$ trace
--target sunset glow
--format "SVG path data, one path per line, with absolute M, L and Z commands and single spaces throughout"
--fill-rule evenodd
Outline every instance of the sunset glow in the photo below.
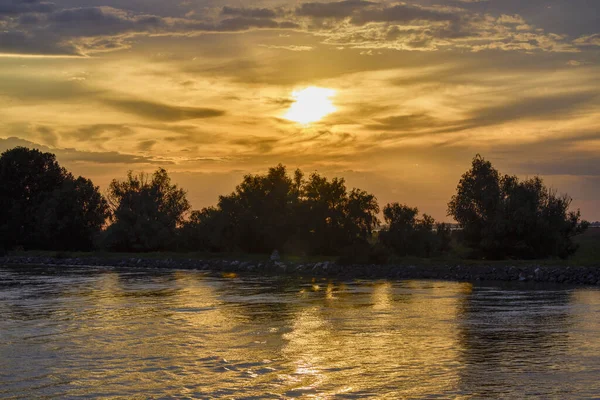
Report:
M 356 186 L 375 194 L 381 203 L 393 201 L 416 205 L 439 220 L 447 220 L 447 203 L 474 154 L 482 154 L 501 171 L 523 177 L 541 175 L 548 185 L 570 194 L 585 219 L 600 220 L 600 73 L 600 36 L 597 7 L 587 0 L 475 1 L 460 0 L 362 1 L 257 1 L 238 2 L 195 0 L 170 2 L 121 0 L 8 1 L 0 13 L 0 152 L 16 146 L 36 147 L 56 154 L 60 164 L 106 188 L 110 181 L 130 170 L 150 172 L 162 165 L 179 185 L 187 188 L 194 208 L 214 205 L 220 194 L 232 191 L 244 174 L 261 172 L 279 163 L 328 176 L 345 176 L 349 188 Z
M 332 103 L 331 98 L 336 94 L 335 90 L 316 87 L 309 87 L 305 89 L 293 92 L 292 95 L 295 101 L 290 108 L 284 117 L 286 119 L 303 124 L 307 124 L 319 121 L 326 116 L 336 111 L 336 107 Z

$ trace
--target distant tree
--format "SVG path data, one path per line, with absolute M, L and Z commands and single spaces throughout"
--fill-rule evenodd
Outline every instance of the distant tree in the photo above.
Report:
M 501 176 L 492 165 L 478 154 L 473 160 L 471 169 L 462 176 L 457 188 L 457 194 L 453 196 L 448 206 L 448 214 L 454 217 L 463 229 L 464 238 L 467 244 L 482 256 L 489 258 L 541 258 L 554 256 L 565 258 L 574 253 L 578 247 L 572 242 L 572 237 L 585 231 L 589 224 L 580 220 L 580 212 L 568 211 L 572 200 L 566 195 L 560 196 L 546 187 L 538 176 L 521 182 L 516 176 Z
M 452 231 L 450 225 L 445 223 L 436 223 L 436 234 L 439 252 L 444 253 L 449 252 L 452 248 Z
M 428 257 L 440 252 L 448 250 L 449 244 L 449 231 L 443 223 L 436 226 L 434 218 L 426 214 L 422 214 L 422 218 L 418 218 L 419 210 L 408 206 L 397 203 L 387 204 L 383 211 L 385 223 L 388 227 L 379 233 L 379 241 L 386 246 L 399 256 L 417 256 Z
M 160 168 L 150 176 L 144 173 L 135 175 L 130 170 L 125 181 L 112 180 L 108 190 L 108 199 L 112 212 L 112 223 L 107 230 L 104 240 L 104 246 L 110 249 L 120 251 L 153 251 L 173 249 L 177 246 L 177 229 L 183 224 L 185 215 L 190 210 L 190 205 L 186 197 L 186 192 L 173 184 L 165 169 Z
M 18 246 L 28 249 L 89 250 L 92 246 L 94 237 L 98 234 L 108 214 L 107 203 L 90 181 L 80 177 L 76 179 L 57 163 L 55 155 L 21 147 L 17 147 L 3 153 L 0 157 L 0 239 L 3 247 L 10 249 Z

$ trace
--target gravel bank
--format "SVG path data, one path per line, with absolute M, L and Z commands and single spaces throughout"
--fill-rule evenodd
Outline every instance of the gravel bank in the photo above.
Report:
M 339 265 L 329 262 L 305 263 L 277 262 L 257 262 L 222 260 L 124 258 L 120 259 L 96 257 L 65 258 L 16 256 L 0 256 L 0 265 L 16 265 L 79 266 L 97 266 L 182 269 L 202 270 L 220 272 L 232 272 L 262 274 L 288 274 L 332 277 L 343 280 L 356 278 L 367 279 L 432 279 L 466 281 L 526 281 L 594 285 L 600 285 L 600 267 L 590 266 L 583 266 L 515 265 L 506 264 L 500 265 L 488 265 L 482 264 L 470 265 Z

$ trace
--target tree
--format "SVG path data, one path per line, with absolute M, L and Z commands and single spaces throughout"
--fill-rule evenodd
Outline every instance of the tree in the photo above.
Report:
M 22 147 L 17 147 L 3 153 L 0 157 L 0 232 L 2 242 L 8 249 L 18 245 L 28 248 L 34 246 L 34 233 L 36 229 L 36 219 L 37 211 L 46 197 L 63 183 L 67 176 L 66 170 L 59 166 L 54 155 L 49 153 L 43 153 L 38 150 L 32 150 Z
M 489 258 L 541 258 L 555 256 L 564 258 L 574 253 L 578 247 L 572 242 L 572 237 L 585 231 L 588 225 L 587 221 L 581 221 L 579 211 L 569 211 L 571 198 L 566 195 L 560 196 L 545 186 L 541 178 L 535 177 L 521 182 L 516 176 L 500 175 L 490 162 L 477 155 L 473 160 L 471 169 L 463 175 L 458 185 L 456 194 L 452 198 L 448 206 L 448 215 L 453 216 L 463 229 L 465 242 L 481 256 Z
M 91 181 L 82 177 L 75 179 L 69 177 L 44 200 L 37 214 L 37 229 L 41 248 L 56 250 L 89 250 L 93 249 L 96 238 L 110 214 L 106 199 L 100 194 L 99 188 L 94 186 Z
M 0 157 L 0 238 L 7 249 L 17 246 L 30 249 L 89 250 L 92 246 L 94 238 L 99 232 L 108 214 L 107 203 L 90 181 L 81 177 L 76 179 L 57 163 L 55 155 L 21 147 L 17 147 L 3 153 Z
M 385 223 L 388 225 L 387 229 L 381 231 L 379 235 L 380 242 L 390 249 L 396 254 L 400 256 L 419 256 L 428 257 L 436 253 L 447 250 L 449 246 L 449 242 L 447 238 L 448 231 L 443 223 L 436 226 L 434 218 L 426 214 L 422 214 L 422 218 L 418 219 L 419 209 L 397 203 L 387 204 L 383 211 Z
M 266 175 L 247 175 L 230 195 L 220 197 L 217 207 L 194 212 L 182 231 L 186 248 L 216 251 L 242 251 L 254 253 L 269 253 L 275 249 L 301 254 L 307 253 L 337 255 L 345 248 L 359 242 L 365 242 L 379 223 L 377 216 L 379 209 L 375 197 L 363 191 L 355 189 L 348 193 L 343 179 L 328 180 L 315 173 L 306 180 L 301 170 L 296 170 L 293 177 L 289 177 L 283 164 L 269 169 Z
M 131 170 L 124 181 L 112 180 L 108 190 L 108 199 L 112 212 L 112 223 L 107 230 L 104 245 L 110 249 L 120 251 L 156 251 L 176 248 L 177 230 L 183 223 L 186 212 L 191 208 L 186 196 L 186 192 L 173 184 L 165 169 L 160 168 L 150 176 L 144 173 L 134 175 Z
M 298 201 L 296 185 L 287 175 L 285 167 L 281 164 L 273 168 L 269 168 L 267 175 L 246 175 L 243 180 L 236 188 L 234 193 L 219 198 L 218 209 L 227 216 L 228 224 L 222 228 L 222 233 L 229 236 L 230 244 L 225 246 L 232 250 L 237 249 L 253 253 L 267 253 L 277 249 L 281 249 L 294 229 L 292 222 L 293 208 Z
M 222 213 L 214 207 L 208 207 L 199 211 L 197 210 L 192 211 L 188 220 L 183 223 L 179 233 L 179 248 L 183 250 L 192 251 L 199 251 L 197 250 L 219 252 L 227 249 L 223 240 L 225 236 L 225 220 Z

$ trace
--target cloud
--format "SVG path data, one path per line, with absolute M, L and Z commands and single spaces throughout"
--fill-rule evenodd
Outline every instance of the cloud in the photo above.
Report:
M 566 36 L 549 34 L 529 24 L 521 15 L 505 13 L 498 16 L 474 12 L 460 7 L 442 6 L 427 6 L 405 3 L 393 4 L 362 0 L 348 0 L 333 2 L 308 2 L 294 8 L 261 8 L 225 6 L 218 9 L 207 8 L 204 13 L 177 17 L 122 10 L 112 7 L 83 7 L 58 9 L 50 3 L 33 0 L 1 0 L 6 14 L 12 12 L 0 32 L 0 52 L 26 54 L 83 55 L 127 49 L 141 36 L 191 36 L 209 32 L 219 33 L 277 29 L 302 31 L 322 38 L 324 44 L 362 49 L 388 49 L 418 51 L 432 51 L 444 49 L 475 51 L 493 50 L 518 51 L 577 52 L 579 48 L 598 45 L 597 35 L 588 35 L 570 43 Z M 298 50 L 304 46 L 293 43 L 279 45 L 283 48 Z M 27 11 L 39 9 L 43 12 Z
M 215 109 L 211 108 L 175 106 L 162 103 L 144 100 L 132 99 L 125 99 L 110 98 L 102 100 L 102 102 L 121 111 L 128 113 L 137 115 L 148 119 L 168 122 L 169 121 L 179 121 L 195 119 L 219 117 L 225 114 L 224 110 Z
M 291 45 L 287 46 L 283 45 L 267 45 L 261 44 L 260 47 L 263 47 L 271 49 L 280 49 L 292 51 L 309 51 L 313 50 L 313 46 L 305 46 Z
M 52 148 L 23 139 L 14 137 L 4 139 L 0 139 L 0 151 L 3 152 L 18 146 L 37 149 L 44 152 L 49 152 L 55 154 L 60 162 L 86 162 L 102 164 L 172 164 L 172 161 L 157 159 L 150 157 L 127 154 L 112 151 L 110 152 L 96 152 L 82 151 L 70 148 Z
M 5 16 L 13 16 L 21 14 L 32 13 L 47 13 L 52 12 L 55 8 L 54 3 L 35 0 L 0 0 L 0 17 Z
M 152 15 L 136 15 L 117 9 L 110 7 L 87 7 L 83 8 L 78 8 L 61 10 L 48 15 L 46 21 L 48 30 L 53 33 L 61 36 L 74 37 L 107 36 L 121 34 L 127 32 L 145 32 L 150 33 L 167 27 L 167 23 L 163 18 Z
M 591 46 L 600 46 L 600 33 L 598 34 L 594 34 L 590 35 L 582 36 L 574 40 L 574 44 L 578 46 L 584 47 Z
M 71 45 L 60 43 L 57 37 L 32 34 L 24 31 L 0 31 L 0 53 L 28 54 L 33 55 L 39 54 L 64 55 L 77 55 L 79 53 L 75 47 Z
M 529 119 L 562 119 L 570 117 L 572 113 L 582 113 L 586 112 L 586 108 L 591 108 L 597 106 L 598 93 L 594 91 L 586 91 L 582 92 L 520 98 L 507 104 L 477 109 L 472 112 L 473 116 L 468 123 L 470 126 L 475 127 L 494 125 L 516 120 Z
M 421 114 L 399 115 L 375 119 L 376 123 L 364 125 L 367 129 L 379 131 L 385 131 L 389 130 L 398 131 L 410 131 L 412 130 L 430 128 L 441 123 L 426 113 L 419 113 Z
M 222 15 L 229 16 L 233 15 L 238 16 L 254 18 L 274 18 L 278 15 L 274 10 L 266 8 L 243 8 L 224 6 L 221 12 Z
M 354 14 L 355 11 L 377 4 L 369 1 L 359 0 L 346 0 L 344 1 L 327 3 L 315 2 L 304 3 L 295 10 L 296 15 L 307 17 L 320 18 L 334 18 L 339 19 L 348 17 Z
M 358 25 L 362 25 L 373 22 L 383 22 L 406 23 L 414 21 L 433 21 L 437 22 L 444 21 L 458 21 L 459 17 L 458 12 L 442 9 L 405 4 L 400 4 L 389 7 L 385 7 L 377 9 L 364 9 L 352 16 L 351 22 Z

